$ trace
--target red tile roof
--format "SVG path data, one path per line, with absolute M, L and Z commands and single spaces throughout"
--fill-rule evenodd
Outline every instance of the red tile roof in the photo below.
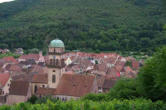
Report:
M 9 79 L 10 78 L 10 74 L 6 73 L 2 74 L 0 74 L 0 84 L 2 87 L 5 86 L 5 85 Z
M 29 82 L 25 81 L 12 81 L 11 84 L 9 91 L 9 95 L 17 95 L 26 96 L 28 93 L 29 86 Z
M 48 96 L 49 95 L 53 95 L 56 89 L 48 88 L 38 88 L 37 93 L 35 94 L 39 95 Z
M 46 74 L 35 74 L 32 79 L 32 82 L 35 83 L 42 83 L 47 84 L 48 82 L 48 75 Z
M 135 60 L 133 60 L 132 63 L 132 67 L 135 69 L 139 69 L 139 62 Z
M 39 56 L 40 58 L 39 54 L 29 54 L 27 55 L 23 55 L 18 58 L 21 59 L 27 59 L 25 60 L 30 59 L 39 60 Z
M 16 71 L 21 72 L 22 70 L 20 66 L 15 64 L 14 64 L 10 65 L 10 66 L 8 70 L 11 71 Z
M 10 56 L 9 57 L 5 57 L 2 59 L 6 62 L 17 63 L 19 63 L 17 61 L 14 57 Z
M 33 73 L 44 74 L 45 73 L 44 69 L 46 68 L 38 65 L 34 65 L 33 67 L 32 65 L 32 68 L 31 72 Z
M 113 79 L 105 79 L 103 86 L 103 88 L 108 89 L 112 88 L 115 84 L 117 80 Z
M 91 92 L 92 92 L 93 85 L 95 80 L 95 76 L 80 75 L 76 74 L 64 74 L 61 79 L 59 84 L 56 90 L 55 95 L 62 95 L 71 96 L 80 97 L 85 95 Z

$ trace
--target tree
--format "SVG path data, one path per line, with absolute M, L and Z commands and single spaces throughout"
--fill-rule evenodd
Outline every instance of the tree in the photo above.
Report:
M 111 89 L 108 95 L 109 99 L 115 99 L 113 98 L 122 99 L 129 99 L 139 97 L 139 94 L 136 87 L 137 87 L 137 83 L 136 79 L 131 79 L 123 78 L 118 81 L 117 82 L 115 86 Z
M 159 49 L 153 56 L 152 58 L 148 59 L 143 67 L 142 67 L 138 76 L 139 86 L 139 93 L 143 96 L 147 98 L 149 98 L 153 100 L 157 100 L 161 99 L 162 100 L 166 100 L 166 95 L 165 97 L 166 91 L 166 47 L 162 47 L 164 48 Z

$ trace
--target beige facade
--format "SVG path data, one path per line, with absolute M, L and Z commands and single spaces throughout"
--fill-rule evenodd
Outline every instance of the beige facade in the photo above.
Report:
M 31 83 L 31 93 L 34 94 L 35 94 L 38 88 L 48 88 L 48 84 L 43 84 L 45 83 L 41 84 L 43 83 Z M 36 90 L 35 91 L 35 89 L 36 89 Z
M 27 101 L 27 97 L 26 96 L 14 95 L 9 95 L 7 98 L 7 104 L 9 104 L 9 105 L 18 103 Z
M 57 95 L 53 96 L 57 99 L 61 99 L 59 100 L 64 101 L 75 100 L 80 99 L 80 97 L 71 96 L 59 95 Z
M 95 78 L 95 80 L 92 87 L 91 93 L 98 93 L 98 91 L 97 80 Z
M 11 78 L 9 78 L 9 79 L 5 85 L 2 89 L 2 94 L 3 96 L 9 94 L 9 90 L 11 82 Z
M 62 69 L 56 68 L 48 68 L 48 82 L 49 88 L 57 88 L 59 82 L 63 72 Z M 55 82 L 53 78 L 53 77 L 55 77 Z
M 6 104 L 12 105 L 13 104 L 21 103 L 22 102 L 26 102 L 31 96 L 31 88 L 29 87 L 28 91 L 26 96 L 22 95 L 9 95 L 7 96 L 7 100 Z

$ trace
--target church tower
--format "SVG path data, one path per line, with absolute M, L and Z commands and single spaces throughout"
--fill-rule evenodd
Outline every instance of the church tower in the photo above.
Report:
M 52 40 L 49 45 L 48 50 L 48 60 L 46 61 L 46 65 L 48 69 L 48 84 L 49 88 L 57 88 L 59 82 L 64 71 L 65 63 L 63 57 L 64 52 L 65 54 L 65 47 L 63 41 L 62 41 L 58 39 L 54 39 L 56 40 Z

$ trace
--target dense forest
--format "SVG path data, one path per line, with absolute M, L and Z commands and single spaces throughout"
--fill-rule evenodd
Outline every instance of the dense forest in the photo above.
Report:
M 0 4 L 0 48 L 7 48 L 12 49 L 16 48 L 21 47 L 25 49 L 29 49 L 36 48 L 44 50 L 47 48 L 49 41 L 55 38 L 61 38 L 65 43 L 67 51 L 68 50 L 98 51 L 136 51 L 151 52 L 156 48 L 162 45 L 166 44 L 166 17 L 165 13 L 166 13 L 165 1 L 159 0 L 15 0 L 15 1 L 7 3 Z

